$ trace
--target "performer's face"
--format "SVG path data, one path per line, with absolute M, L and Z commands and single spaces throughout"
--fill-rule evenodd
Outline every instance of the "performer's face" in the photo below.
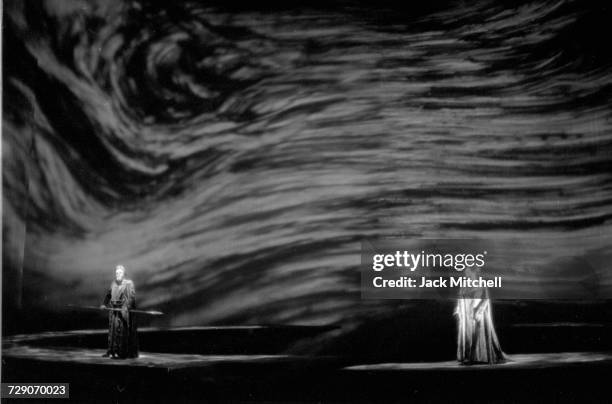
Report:
M 121 281 L 123 280 L 124 276 L 124 270 L 120 268 L 117 268 L 116 271 L 116 280 L 120 282 Z

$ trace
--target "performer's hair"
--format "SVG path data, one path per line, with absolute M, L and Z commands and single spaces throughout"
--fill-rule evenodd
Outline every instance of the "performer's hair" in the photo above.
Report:
M 124 271 L 125 273 L 125 267 L 122 265 L 120 264 L 116 266 L 116 270 L 120 269 Z

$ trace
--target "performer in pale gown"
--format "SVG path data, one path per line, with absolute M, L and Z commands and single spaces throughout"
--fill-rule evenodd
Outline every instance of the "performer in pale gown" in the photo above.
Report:
M 457 318 L 458 331 L 457 344 L 457 360 L 463 364 L 471 364 L 486 363 L 490 364 L 503 362 L 507 359 L 500 346 L 493 322 L 491 302 L 487 288 L 461 288 L 454 314 Z M 471 271 L 466 275 L 475 279 L 475 273 Z

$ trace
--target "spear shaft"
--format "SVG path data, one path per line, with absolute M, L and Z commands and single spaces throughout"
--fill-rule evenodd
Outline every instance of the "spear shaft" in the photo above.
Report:
M 124 310 L 120 308 L 115 308 L 90 306 L 86 306 L 68 305 L 68 307 L 75 309 L 90 310 L 94 310 L 98 311 L 102 310 L 111 311 L 120 311 Z M 153 315 L 163 315 L 164 313 L 160 311 L 152 310 L 147 311 L 145 310 L 129 309 L 129 312 L 142 314 Z

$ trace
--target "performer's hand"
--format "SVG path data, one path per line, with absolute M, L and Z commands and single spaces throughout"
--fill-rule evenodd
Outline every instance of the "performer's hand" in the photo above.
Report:
M 124 307 L 121 310 L 122 317 L 125 319 L 129 318 L 128 317 L 128 309 Z
M 99 309 L 100 308 L 102 310 L 106 309 L 106 306 L 104 305 L 100 305 Z

